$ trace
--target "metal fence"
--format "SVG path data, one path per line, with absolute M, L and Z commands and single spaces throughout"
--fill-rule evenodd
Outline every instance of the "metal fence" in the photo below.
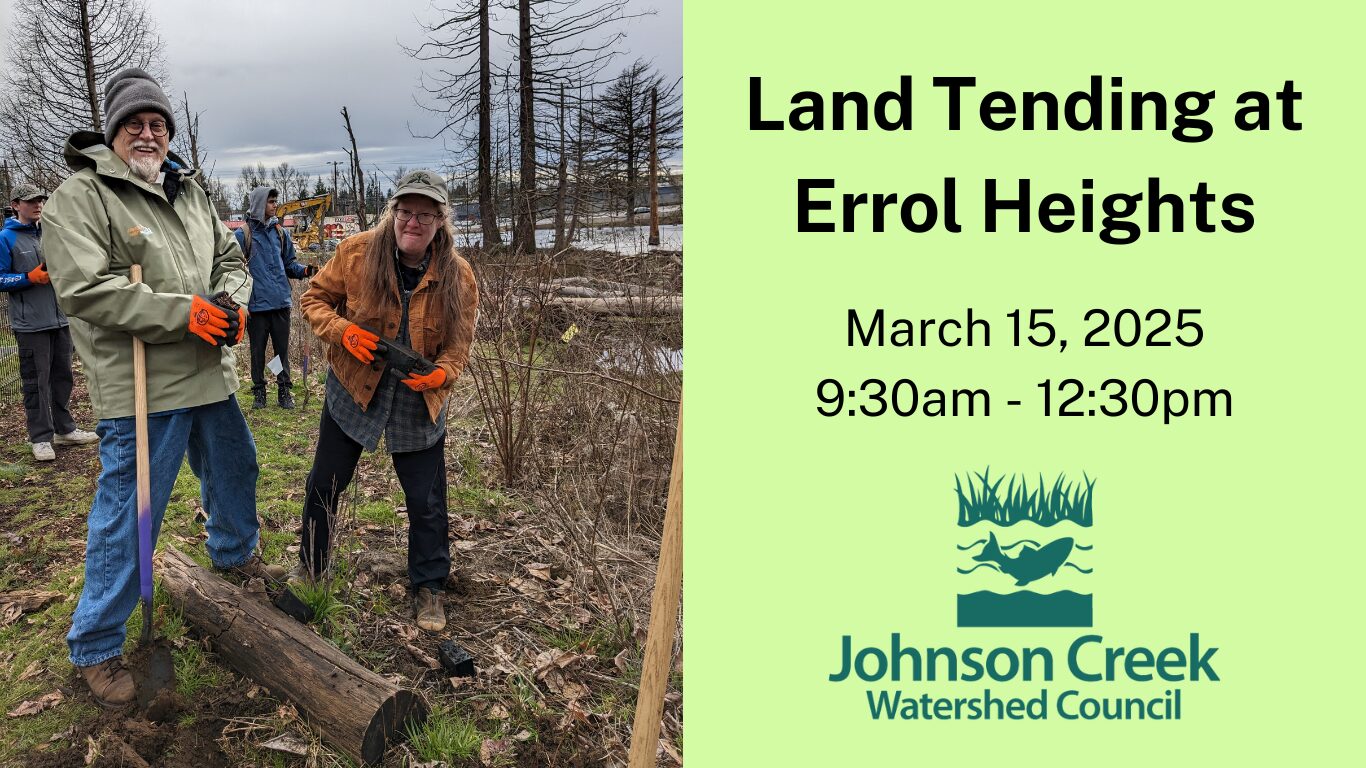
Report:
M 19 359 L 16 341 L 9 323 L 8 296 L 0 293 L 0 401 L 7 402 L 17 401 L 22 397 L 19 367 Z

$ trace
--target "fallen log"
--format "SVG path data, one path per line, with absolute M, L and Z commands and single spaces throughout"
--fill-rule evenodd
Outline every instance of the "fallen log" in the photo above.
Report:
M 674 295 L 670 290 L 653 286 L 577 276 L 554 278 L 547 281 L 547 285 L 552 286 L 555 292 L 565 295 L 585 295 L 589 293 L 605 296 L 617 295 L 628 296 L 651 296 Z
M 420 696 L 363 667 L 308 628 L 275 609 L 264 597 L 233 586 L 176 549 L 168 547 L 158 569 L 173 604 L 202 635 L 211 639 L 215 652 L 235 670 L 267 688 L 275 695 L 293 704 L 328 744 L 353 758 L 367 764 L 379 762 L 393 741 L 404 739 L 408 730 L 426 720 L 427 706 Z
M 674 296 L 585 298 L 569 297 L 559 297 L 548 299 L 545 303 L 547 307 L 556 307 L 602 315 L 646 316 L 651 315 L 680 315 L 683 310 L 682 296 Z M 524 306 L 530 303 L 524 301 Z

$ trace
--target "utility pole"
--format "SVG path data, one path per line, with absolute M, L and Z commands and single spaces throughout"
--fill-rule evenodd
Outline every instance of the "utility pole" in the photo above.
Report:
M 342 161 L 327 161 L 332 167 L 332 186 L 333 208 L 339 207 L 338 172 L 338 167 Z

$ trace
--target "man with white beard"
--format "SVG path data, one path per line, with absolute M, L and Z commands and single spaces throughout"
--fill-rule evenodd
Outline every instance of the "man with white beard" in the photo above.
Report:
M 71 657 L 101 706 L 119 708 L 135 699 L 134 683 L 122 663 L 125 625 L 139 599 L 133 337 L 144 342 L 148 409 L 148 441 L 153 543 L 184 457 L 199 480 L 208 536 L 206 549 L 216 568 L 247 578 L 281 579 L 286 569 L 264 564 L 255 552 L 259 534 L 255 489 L 258 471 L 254 441 L 233 393 L 239 388 L 231 346 L 241 339 L 246 313 L 231 300 L 246 301 L 251 284 L 238 243 L 219 219 L 195 171 L 167 150 L 175 131 L 174 112 L 159 84 L 143 70 L 132 68 L 116 73 L 105 86 L 103 135 L 85 130 L 70 137 L 64 153 L 73 174 L 53 193 L 46 207 L 44 243 L 50 277 L 85 368 L 100 441 L 101 471 L 88 520 L 85 582 L 67 639 Z M 142 265 L 141 283 L 131 281 L 132 264 Z

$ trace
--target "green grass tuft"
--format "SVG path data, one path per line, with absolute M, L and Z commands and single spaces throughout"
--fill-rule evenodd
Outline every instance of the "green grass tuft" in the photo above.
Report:
M 472 721 L 459 716 L 453 707 L 446 705 L 439 705 L 432 710 L 420 728 L 409 731 L 410 745 L 423 762 L 465 760 L 477 757 L 484 737 Z

